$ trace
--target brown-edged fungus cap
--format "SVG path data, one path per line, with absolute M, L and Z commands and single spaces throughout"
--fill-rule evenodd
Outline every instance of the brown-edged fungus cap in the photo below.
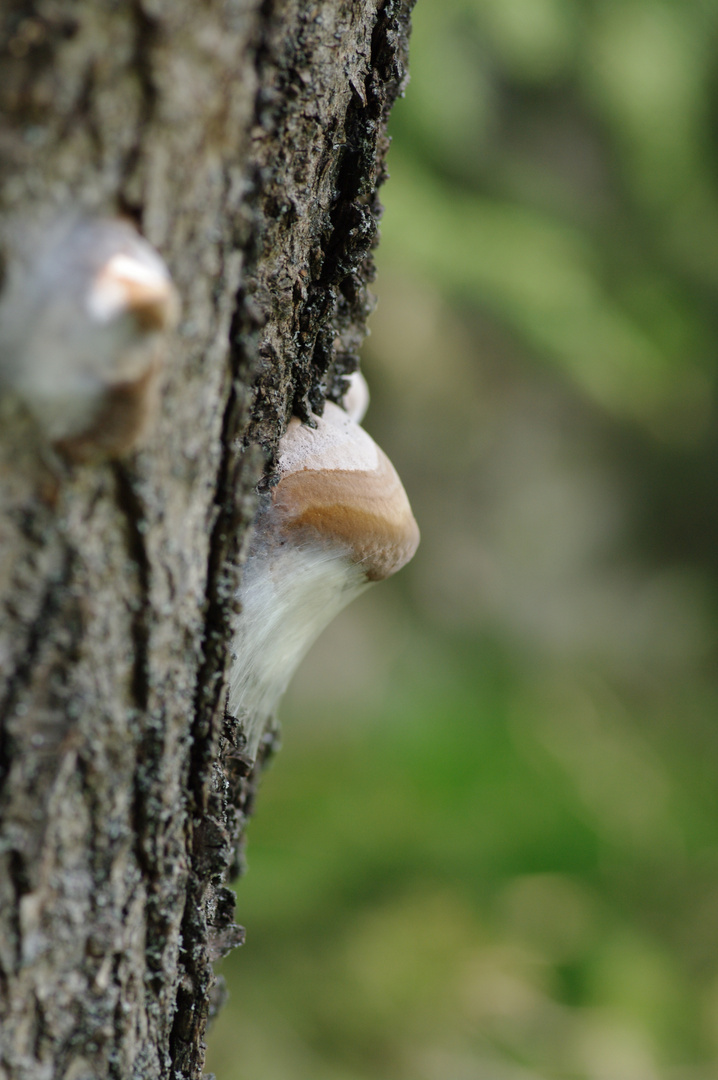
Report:
M 298 530 L 323 544 L 344 547 L 353 562 L 362 566 L 369 581 L 379 581 L 395 573 L 411 559 L 419 544 L 419 531 L 406 494 L 394 467 L 372 438 L 337 405 L 327 402 L 322 418 L 316 418 L 316 428 L 311 428 L 293 417 L 281 442 L 278 469 L 279 480 L 272 492 L 273 507 L 281 516 L 281 527 L 292 532 Z
M 95 276 L 87 302 L 90 314 L 98 321 L 105 322 L 125 313 L 133 316 L 139 328 L 147 332 L 164 330 L 172 327 L 176 322 L 178 310 L 177 295 L 164 265 L 151 249 L 144 245 L 140 250 L 141 259 L 137 253 L 119 252 L 110 257 Z

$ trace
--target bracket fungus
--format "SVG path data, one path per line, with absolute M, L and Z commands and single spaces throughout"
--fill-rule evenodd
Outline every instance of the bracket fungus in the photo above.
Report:
M 46 441 L 74 460 L 121 454 L 135 447 L 151 414 L 162 357 L 161 336 L 175 325 L 178 313 L 178 297 L 162 258 L 127 220 L 109 218 L 63 222 L 41 233 L 25 231 L 8 260 L 7 282 L 0 302 L 0 390 L 14 394 L 33 416 Z
M 254 758 L 262 731 L 302 658 L 319 634 L 344 607 L 370 585 L 395 573 L 411 559 L 419 543 L 419 531 L 403 486 L 391 462 L 373 440 L 344 409 L 328 401 L 321 417 L 313 417 L 313 428 L 293 417 L 279 446 L 275 485 L 262 495 L 239 594 L 241 610 L 235 621 L 233 657 L 229 681 L 228 709 L 232 715 L 241 715 L 249 726 L 247 751 Z M 368 392 L 354 395 L 356 415 L 368 401 Z

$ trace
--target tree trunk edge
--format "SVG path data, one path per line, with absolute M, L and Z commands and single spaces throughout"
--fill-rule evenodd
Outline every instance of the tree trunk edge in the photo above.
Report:
M 223 166 L 218 288 L 209 302 L 202 356 L 187 332 L 182 341 L 189 386 L 168 384 L 160 425 L 138 456 L 59 479 L 59 495 L 35 454 L 34 437 L 10 417 L 19 442 L 0 454 L 0 483 L 11 551 L 27 549 L 0 582 L 9 646 L 0 641 L 4 680 L 0 724 L 0 1080 L 201 1078 L 207 1021 L 223 997 L 211 964 L 243 941 L 228 882 L 241 866 L 241 846 L 262 770 L 278 746 L 277 728 L 267 730 L 255 763 L 244 752 L 241 720 L 224 714 L 225 668 L 241 547 L 255 513 L 253 489 L 291 413 L 321 412 L 325 397 L 338 400 L 364 334 L 379 217 L 389 110 L 405 85 L 411 0 L 366 2 L 359 13 L 341 0 L 320 0 L 309 13 L 298 3 L 236 4 L 235 55 L 253 58 L 228 118 L 219 106 L 206 125 Z M 182 238 L 206 227 L 195 202 L 165 178 L 159 131 L 172 96 L 167 79 L 169 21 L 181 19 L 161 0 L 139 0 L 110 17 L 131 79 L 118 59 L 117 94 L 132 121 L 114 118 L 93 34 L 103 39 L 88 4 L 11 2 L 0 31 L 0 57 L 11 56 L 14 66 L 0 97 L 0 138 L 9 149 L 0 177 L 0 217 L 64 184 L 87 207 L 115 205 L 134 216 L 163 253 L 185 297 L 192 291 L 197 251 Z M 175 428 L 193 428 L 173 407 L 203 392 L 216 413 L 205 475 L 214 479 L 207 509 L 206 573 L 199 615 L 175 615 L 170 642 L 161 641 L 156 618 L 181 580 L 182 560 L 163 566 L 172 531 L 159 494 L 182 450 Z M 78 121 L 63 134 L 60 106 L 45 93 L 49 67 L 71 47 L 87 49 L 86 73 L 66 111 Z M 113 654 L 95 716 L 76 715 L 94 668 L 103 669 L 102 575 L 121 586 L 105 617 L 119 619 L 105 650 Z M 42 981 L 44 939 L 71 930 L 78 920 L 88 923 L 64 949 L 88 975 L 83 986 L 72 988 L 72 972 Z M 298 182 L 279 152 L 289 146 L 311 159 L 304 208 L 312 223 L 303 233 L 280 208 L 297 200 Z M 209 38 L 228 18 L 223 4 L 210 2 L 201 15 L 180 4 Z M 112 711 L 112 679 L 121 680 L 127 715 L 102 726 Z M 316 106 L 311 49 L 321 56 L 326 98 Z M 46 146 L 47 175 L 32 140 L 55 109 Z M 330 65 L 331 25 L 347 33 Z M 189 687 L 191 729 L 181 722 L 183 686 Z M 86 838 L 85 862 L 70 849 L 73 836 Z M 113 894 L 110 879 L 120 866 L 128 880 Z M 131 777 L 130 806 L 124 809 L 121 777 Z M 89 177 L 62 152 L 64 137 Z M 22 986 L 30 988 L 26 1013 L 18 1012 Z M 336 145 L 333 156 L 322 142 L 331 126 Z M 316 108 L 314 141 L 303 118 Z M 180 200 L 175 209 L 161 206 L 167 190 Z M 102 993 L 105 978 L 116 993 L 112 1005 Z M 203 327 L 202 304 L 187 305 Z M 50 922 L 41 904 L 55 896 Z M 162 697 L 176 684 L 176 705 Z M 19 196 L 13 170 L 26 184 Z M 237 145 L 246 156 L 237 172 Z

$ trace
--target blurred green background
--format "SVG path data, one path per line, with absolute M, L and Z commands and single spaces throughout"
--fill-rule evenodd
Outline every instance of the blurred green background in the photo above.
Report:
M 265 780 L 248 840 L 249 875 L 238 885 L 238 919 L 248 928 L 247 945 L 222 964 L 232 997 L 211 1031 L 209 1068 L 222 1080 L 709 1080 L 718 1078 L 718 732 L 715 376 L 718 266 L 718 2 L 704 0 L 420 0 L 414 14 L 410 89 L 395 109 L 375 312 L 363 362 L 374 396 L 366 425 L 398 465 L 422 528 L 423 546 L 408 569 L 349 608 L 315 647 L 282 705 L 284 748 Z

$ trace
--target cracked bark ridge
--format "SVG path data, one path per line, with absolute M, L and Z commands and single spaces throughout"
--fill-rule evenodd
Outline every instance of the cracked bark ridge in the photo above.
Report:
M 290 412 L 321 411 L 325 396 L 338 398 L 364 331 L 386 147 L 385 117 L 404 80 L 409 0 L 275 0 L 137 0 L 108 7 L 85 0 L 8 0 L 0 17 L 0 267 L 22 257 L 46 224 L 69 214 L 130 216 L 166 260 L 182 300 L 182 318 L 168 353 L 160 413 L 143 449 L 125 461 L 69 468 L 48 455 L 34 423 L 8 395 L 0 395 L 0 1080 L 81 1080 L 202 1076 L 206 1019 L 222 996 L 210 965 L 241 939 L 228 882 L 239 866 L 238 844 L 254 799 L 260 767 L 275 745 L 276 732 L 268 731 L 255 763 L 244 752 L 241 718 L 224 716 L 228 629 L 256 482 L 273 454 Z

